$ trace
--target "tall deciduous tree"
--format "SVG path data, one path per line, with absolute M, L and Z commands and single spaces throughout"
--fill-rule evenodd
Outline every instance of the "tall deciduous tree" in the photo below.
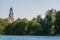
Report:
M 46 28 L 47 33 L 50 34 L 50 31 L 53 35 L 54 31 L 54 24 L 55 20 L 56 10 L 52 9 L 50 11 L 49 9 L 46 13 L 46 16 L 44 20 L 45 20 Z
M 56 19 L 55 23 L 56 33 L 60 33 L 60 11 L 57 11 L 56 15 Z

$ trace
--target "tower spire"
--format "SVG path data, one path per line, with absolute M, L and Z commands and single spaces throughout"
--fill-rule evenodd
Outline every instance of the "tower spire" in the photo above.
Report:
M 11 22 L 11 24 L 14 20 L 13 12 L 12 5 L 9 11 L 9 22 Z

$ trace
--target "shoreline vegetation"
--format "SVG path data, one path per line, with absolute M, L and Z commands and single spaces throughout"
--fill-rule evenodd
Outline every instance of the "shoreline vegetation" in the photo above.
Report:
M 37 17 L 32 19 L 33 20 L 29 20 L 25 18 L 21 19 L 19 18 L 14 21 L 14 22 L 11 23 L 7 20 L 9 19 L 0 18 L 0 34 L 3 35 L 19 35 L 24 36 L 22 35 L 33 36 L 60 36 L 60 11 L 54 10 L 56 9 L 50 9 L 52 10 L 48 10 L 45 14 L 46 14 L 44 19 L 40 16 L 42 15 L 37 15 Z

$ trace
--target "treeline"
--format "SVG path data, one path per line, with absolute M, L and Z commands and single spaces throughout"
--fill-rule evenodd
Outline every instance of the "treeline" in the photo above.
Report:
M 8 23 L 10 22 L 6 20 L 8 19 L 4 19 L 0 18 L 0 34 L 7 35 L 60 35 L 60 11 L 56 11 L 55 9 L 50 9 L 52 10 L 48 10 L 45 14 L 45 18 L 44 19 L 40 16 L 42 15 L 38 15 L 35 19 L 34 17 L 32 20 L 25 19 L 27 18 L 21 19 L 19 18 L 12 23 Z

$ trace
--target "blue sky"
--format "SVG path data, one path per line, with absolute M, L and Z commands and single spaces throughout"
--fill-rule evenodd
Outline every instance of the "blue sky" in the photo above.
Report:
M 60 0 L 0 0 L 0 18 L 7 18 L 9 14 L 9 10 L 12 4 L 13 11 L 14 13 L 14 17 L 15 19 L 19 18 L 23 18 L 32 19 L 32 18 L 37 16 L 38 15 L 42 15 L 43 18 L 47 10 L 52 9 L 52 8 L 55 9 L 60 10 Z

